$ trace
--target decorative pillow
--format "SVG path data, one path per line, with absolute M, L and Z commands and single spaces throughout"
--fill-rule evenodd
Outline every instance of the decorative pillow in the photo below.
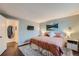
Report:
M 63 32 L 59 32 L 51 31 L 50 33 L 49 31 L 49 36 L 52 37 L 65 37 L 67 35 Z
M 44 36 L 48 36 L 49 38 L 49 34 L 50 33 L 46 32 L 45 31 Z
M 60 32 L 54 33 L 57 34 L 53 37 L 62 37 Z

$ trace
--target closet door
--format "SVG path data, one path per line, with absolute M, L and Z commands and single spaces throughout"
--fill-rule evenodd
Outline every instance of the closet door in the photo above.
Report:
M 4 52 L 7 46 L 5 45 L 7 45 L 6 40 L 6 31 L 5 20 L 0 19 L 0 55 Z

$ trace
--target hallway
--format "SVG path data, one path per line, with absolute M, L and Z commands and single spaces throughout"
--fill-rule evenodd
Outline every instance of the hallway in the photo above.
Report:
M 17 43 L 13 42 L 12 43 L 8 43 L 7 45 L 7 49 L 3 52 L 1 56 L 25 56 L 23 54 L 19 49 Z

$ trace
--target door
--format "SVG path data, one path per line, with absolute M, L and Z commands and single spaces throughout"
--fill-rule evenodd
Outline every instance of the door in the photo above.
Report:
M 5 50 L 7 46 L 5 45 L 7 45 L 6 42 L 6 31 L 5 20 L 1 19 L 0 20 L 0 54 L 2 54 Z

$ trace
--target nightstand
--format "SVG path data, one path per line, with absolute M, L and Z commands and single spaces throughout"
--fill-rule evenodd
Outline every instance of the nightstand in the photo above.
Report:
M 67 40 L 67 48 L 68 48 L 75 51 L 79 51 L 79 41 L 77 40 Z

